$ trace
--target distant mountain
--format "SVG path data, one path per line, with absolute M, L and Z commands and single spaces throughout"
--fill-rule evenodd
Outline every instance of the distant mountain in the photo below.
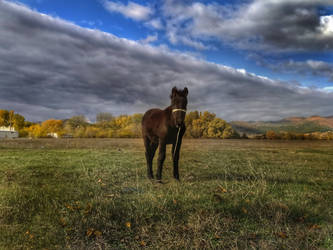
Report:
M 286 131 L 284 132 L 303 133 L 320 132 L 333 131 L 333 116 L 326 117 L 316 116 L 312 116 L 310 117 L 291 117 L 287 118 L 277 121 L 269 121 L 265 122 L 259 121 L 251 121 L 247 122 L 241 121 L 234 121 L 230 123 L 235 130 L 241 134 L 244 133 L 251 135 L 252 134 L 263 134 L 270 130 L 275 132 L 279 132 Z
M 333 116 L 326 117 L 316 116 L 312 116 L 307 118 L 301 117 L 292 117 L 284 119 L 285 121 L 289 121 L 297 123 L 308 122 L 313 122 L 325 127 L 333 128 Z

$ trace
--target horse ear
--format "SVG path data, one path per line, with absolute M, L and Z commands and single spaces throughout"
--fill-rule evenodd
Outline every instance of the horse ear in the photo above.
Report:
M 177 88 L 175 87 L 173 87 L 171 93 L 170 97 L 171 99 L 175 96 L 177 92 Z
M 188 88 L 186 86 L 183 91 L 184 95 L 187 96 L 188 94 Z

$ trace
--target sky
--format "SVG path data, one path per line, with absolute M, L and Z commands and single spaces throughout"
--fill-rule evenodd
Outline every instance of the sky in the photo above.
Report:
M 53 118 L 62 119 L 77 115 L 84 115 L 92 122 L 98 112 L 109 112 L 113 115 L 143 113 L 150 108 L 164 108 L 170 105 L 169 95 L 173 86 L 189 89 L 188 110 L 207 110 L 228 121 L 243 120 L 277 120 L 292 116 L 333 116 L 333 0 L 255 0 L 195 1 L 155 0 L 151 1 L 73 0 L 22 0 L 18 1 L 0 0 L 0 109 L 10 109 L 23 115 L 30 121 L 40 121 Z

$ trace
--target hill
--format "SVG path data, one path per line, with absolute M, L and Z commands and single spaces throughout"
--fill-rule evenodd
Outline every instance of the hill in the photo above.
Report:
M 309 117 L 289 117 L 281 120 L 275 121 L 269 121 L 265 122 L 261 121 L 235 121 L 229 122 L 235 130 L 240 133 L 253 134 L 261 134 L 265 133 L 270 130 L 276 132 L 282 132 L 305 133 L 320 132 L 333 131 L 333 116 L 326 117 L 316 116 Z
M 326 117 L 316 116 L 312 116 L 307 118 L 301 117 L 294 117 L 286 118 L 285 121 L 289 121 L 297 123 L 308 122 L 313 122 L 320 125 L 321 126 L 328 127 L 332 129 L 333 129 L 333 116 Z

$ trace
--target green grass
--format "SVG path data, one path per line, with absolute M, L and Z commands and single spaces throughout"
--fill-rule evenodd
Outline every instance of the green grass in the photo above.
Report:
M 173 180 L 169 145 L 163 175 L 163 184 L 152 182 L 146 178 L 146 171 L 143 144 L 139 139 L 55 139 L 19 140 L 0 141 L 0 249 L 137 249 L 141 248 L 156 249 L 213 248 L 222 249 L 306 249 L 333 248 L 333 143 L 324 141 L 308 141 L 296 142 L 245 140 L 185 140 L 182 148 L 180 166 L 181 183 Z M 156 172 L 156 159 L 154 159 L 154 169 Z

